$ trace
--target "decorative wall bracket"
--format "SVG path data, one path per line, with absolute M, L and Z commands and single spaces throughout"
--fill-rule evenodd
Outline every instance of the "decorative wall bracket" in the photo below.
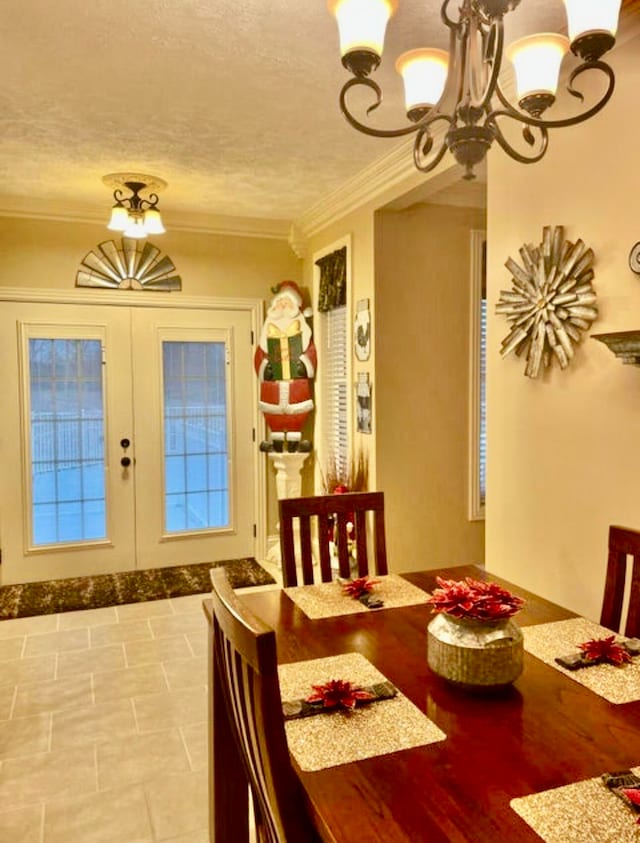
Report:
M 640 330 L 631 330 L 627 331 L 598 334 L 591 334 L 592 338 L 598 340 L 606 345 L 613 353 L 617 357 L 621 359 L 624 364 L 627 364 L 640 366 Z

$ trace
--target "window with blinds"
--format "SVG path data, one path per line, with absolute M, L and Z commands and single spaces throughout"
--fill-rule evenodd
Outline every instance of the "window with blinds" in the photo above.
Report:
M 340 306 L 320 314 L 322 343 L 321 356 L 322 427 L 324 438 L 324 447 L 329 465 L 334 466 L 337 477 L 347 475 L 348 427 L 347 337 L 347 306 Z
M 470 368 L 469 457 L 469 519 L 474 520 L 483 519 L 485 514 L 486 486 L 486 342 L 487 312 L 486 289 L 486 237 L 483 231 L 471 231 L 471 238 Z

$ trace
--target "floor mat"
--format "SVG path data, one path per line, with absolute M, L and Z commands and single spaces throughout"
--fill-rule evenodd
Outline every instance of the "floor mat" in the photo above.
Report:
M 275 579 L 252 558 L 244 558 L 143 570 L 4 586 L 0 587 L 0 620 L 125 604 L 209 592 L 211 588 L 209 572 L 212 567 L 225 566 L 233 589 L 275 583 Z

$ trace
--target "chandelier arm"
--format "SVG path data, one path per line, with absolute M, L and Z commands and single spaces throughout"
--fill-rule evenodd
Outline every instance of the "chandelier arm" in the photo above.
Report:
M 490 111 L 487 117 L 487 121 L 492 121 L 499 116 L 508 116 L 518 120 L 523 123 L 533 127 L 548 129 L 566 127 L 576 125 L 590 118 L 596 114 L 605 106 L 612 96 L 615 86 L 615 73 L 609 65 L 601 61 L 582 63 L 572 72 L 567 83 L 568 92 L 579 99 L 583 99 L 582 94 L 573 88 L 573 82 L 582 73 L 592 69 L 602 71 L 608 78 L 608 87 L 602 97 L 592 107 L 580 114 L 572 117 L 556 120 L 545 120 L 530 116 L 518 110 L 511 104 L 502 91 L 498 83 L 495 93 L 505 109 Z
M 479 107 L 488 112 L 490 108 L 491 101 L 498 85 L 499 74 L 501 69 L 504 46 L 504 28 L 503 21 L 501 18 L 492 23 L 488 36 L 489 44 L 493 44 L 493 51 L 491 57 L 491 73 Z
M 506 139 L 497 123 L 492 121 L 493 128 L 495 133 L 495 139 L 502 149 L 511 157 L 518 162 L 527 164 L 539 162 L 546 153 L 548 146 L 548 133 L 545 127 L 541 126 L 536 126 L 540 132 L 540 139 L 541 147 L 538 152 L 530 156 L 526 156 L 516 150 Z M 503 112 L 495 112 L 496 115 L 510 117 L 517 120 L 517 114 L 516 116 Z
M 444 24 L 448 27 L 454 32 L 459 30 L 461 26 L 460 20 L 456 21 L 449 17 L 447 10 L 448 7 L 453 0 L 444 0 L 441 7 L 441 18 Z
M 424 172 L 431 172 L 441 161 L 448 149 L 446 138 L 443 138 L 441 145 L 434 157 L 426 163 L 423 163 L 422 159 L 427 157 L 431 151 L 433 140 L 429 126 L 422 126 L 415 140 L 413 152 L 414 164 L 419 171 Z M 451 118 L 440 114 L 440 118 L 445 120 L 451 124 Z M 425 145 L 422 144 L 422 139 L 427 134 L 427 140 Z
M 146 204 L 150 208 L 154 208 L 157 206 L 159 199 L 158 195 L 154 193 L 149 194 L 149 199 L 142 199 L 140 204 Z
M 346 94 L 353 87 L 357 85 L 363 85 L 372 89 L 376 95 L 376 102 L 368 108 L 366 113 L 368 115 L 380 105 L 382 101 L 382 92 L 378 84 L 369 78 L 353 77 L 346 82 L 340 93 L 340 106 L 343 114 L 351 126 L 361 132 L 376 137 L 397 137 L 407 135 L 417 131 L 425 123 L 419 124 L 412 124 L 403 128 L 390 130 L 380 129 L 375 129 L 364 124 L 355 118 L 349 110 L 346 103 Z
M 125 198 L 121 189 L 116 188 L 114 191 L 113 196 L 114 199 L 117 203 L 122 204 Z

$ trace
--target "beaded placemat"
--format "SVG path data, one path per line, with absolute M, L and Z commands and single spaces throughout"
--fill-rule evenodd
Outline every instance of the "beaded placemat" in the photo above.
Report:
M 600 639 L 611 635 L 612 631 L 584 618 L 573 618 L 564 620 L 522 628 L 525 650 L 545 662 L 612 703 L 619 704 L 640 700 L 640 657 L 635 658 L 629 663 L 619 666 L 608 664 L 600 664 L 577 670 L 571 671 L 555 663 L 555 658 L 565 656 L 577 651 L 577 645 L 592 639 Z
M 338 581 L 285 588 L 285 592 L 302 610 L 311 619 L 327 618 L 350 614 L 355 614 L 426 603 L 429 595 L 400 576 L 391 574 L 372 578 L 379 581 L 371 593 L 383 600 L 384 606 L 380 609 L 369 609 L 356 599 L 344 594 Z
M 301 770 L 314 771 L 445 740 L 445 733 L 399 691 L 395 697 L 361 706 L 352 711 L 343 710 L 285 722 L 289 748 Z M 333 679 L 347 680 L 360 686 L 366 686 L 385 681 L 385 677 L 361 654 L 350 653 L 341 655 L 287 664 L 278 666 L 282 701 L 297 700 L 312 694 L 312 685 L 323 684 Z
M 619 798 L 608 790 L 599 777 L 514 799 L 510 803 L 511 808 L 547 843 L 638 843 L 640 839 L 640 826 L 636 823 L 637 815 Z M 640 768 L 634 768 L 634 772 L 638 773 Z

